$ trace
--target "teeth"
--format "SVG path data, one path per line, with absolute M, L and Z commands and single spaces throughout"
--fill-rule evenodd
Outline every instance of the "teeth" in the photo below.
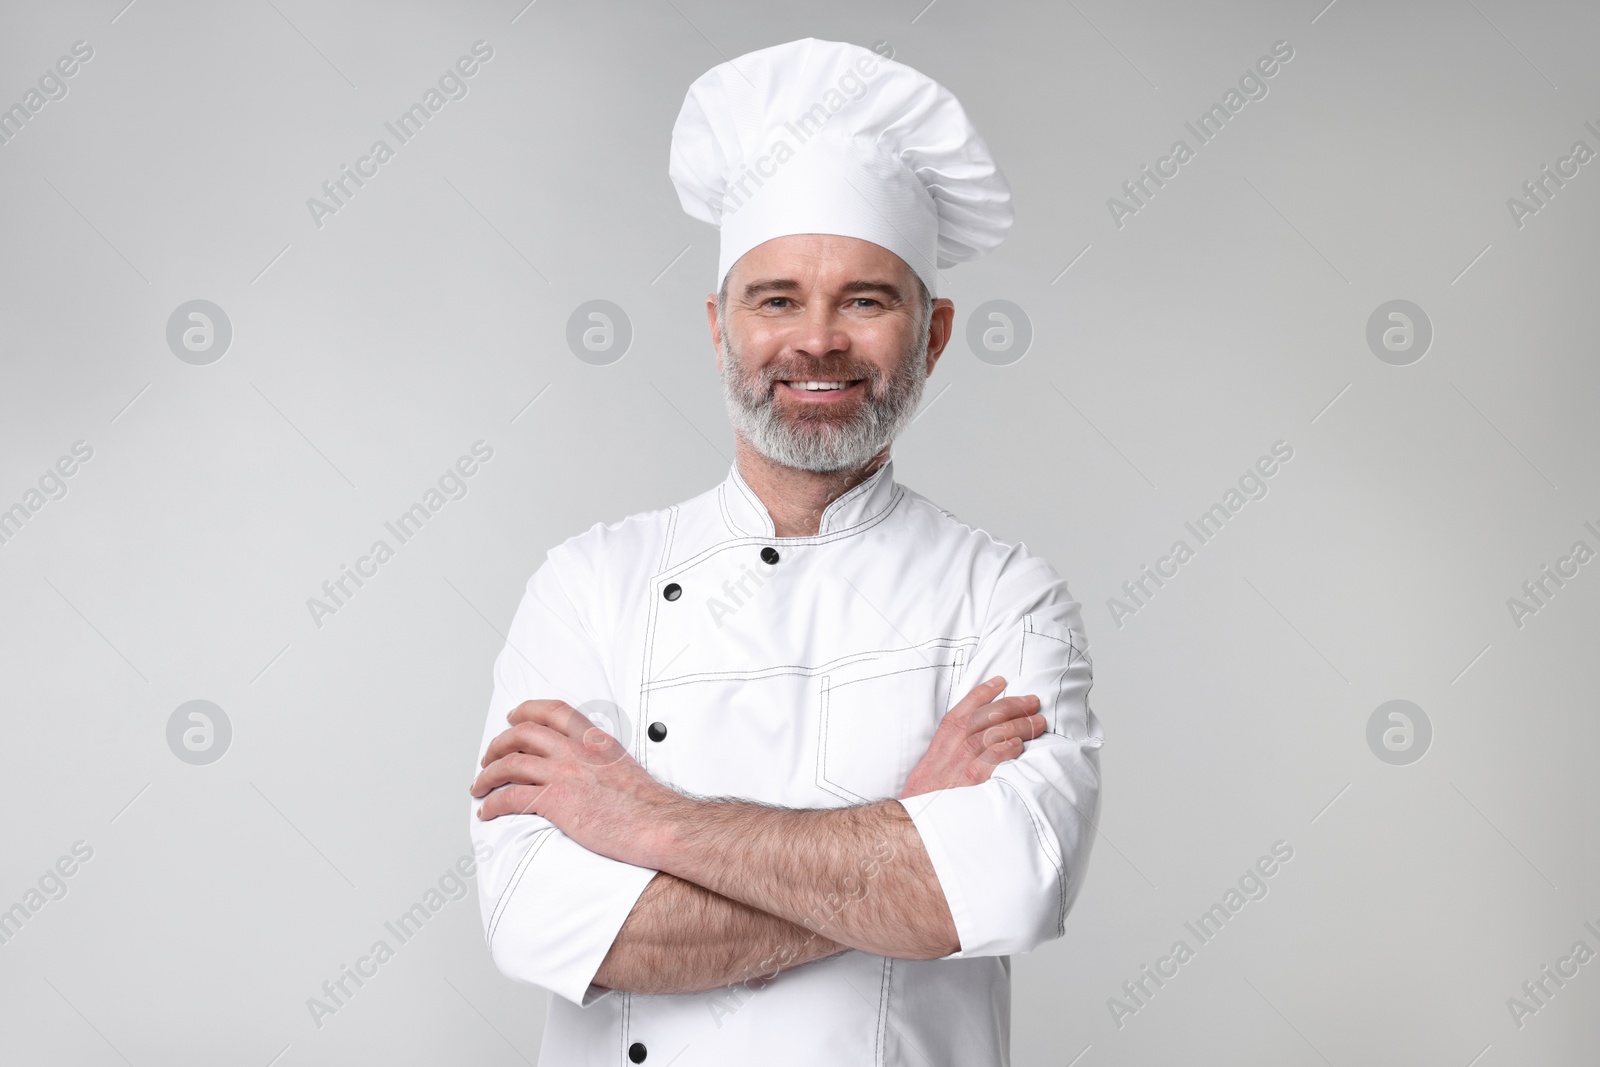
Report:
M 815 391 L 822 390 L 834 390 L 846 388 L 849 383 L 840 381 L 791 381 L 787 383 L 791 387 Z

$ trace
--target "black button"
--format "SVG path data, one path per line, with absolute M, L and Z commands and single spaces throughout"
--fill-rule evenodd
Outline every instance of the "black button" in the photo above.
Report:
M 761 559 L 766 563 L 770 565 L 774 565 L 779 562 L 780 556 L 777 550 L 771 546 L 767 546 L 762 548 L 760 555 Z
M 667 735 L 667 729 L 665 725 L 659 721 L 650 724 L 648 728 L 648 735 L 651 740 L 658 742 L 664 740 Z
M 671 583 L 664 587 L 663 594 L 668 601 L 675 601 L 681 596 L 682 588 L 678 583 Z
M 646 1046 L 642 1043 L 636 1042 L 631 1044 L 628 1050 L 628 1055 L 631 1062 L 636 1063 L 641 1063 L 646 1059 L 647 1053 Z

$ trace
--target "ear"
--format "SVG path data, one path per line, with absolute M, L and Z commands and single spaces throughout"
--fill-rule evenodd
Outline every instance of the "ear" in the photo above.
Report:
M 722 344 L 721 325 L 717 317 L 717 295 L 713 293 L 708 295 L 706 303 L 707 320 L 718 370 L 722 371 Z
M 932 312 L 929 323 L 929 338 L 927 358 L 927 373 L 931 374 L 937 362 L 951 339 L 953 331 L 954 306 L 952 301 L 946 298 L 936 298 L 933 302 Z

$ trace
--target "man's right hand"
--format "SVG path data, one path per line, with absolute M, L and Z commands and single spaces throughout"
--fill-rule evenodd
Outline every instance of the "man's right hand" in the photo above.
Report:
M 999 676 L 976 686 L 944 716 L 924 756 L 913 769 L 897 799 L 904 799 L 941 789 L 977 785 L 988 780 L 997 764 L 1021 755 L 1025 741 L 1040 736 L 1048 726 L 1044 715 L 1036 713 L 1041 704 L 1038 697 L 1030 694 L 993 699 L 1004 689 L 1005 679 Z

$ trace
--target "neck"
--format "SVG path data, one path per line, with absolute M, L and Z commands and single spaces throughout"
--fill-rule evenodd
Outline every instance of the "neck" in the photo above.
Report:
M 819 531 L 822 514 L 832 502 L 882 468 L 890 453 L 889 445 L 862 466 L 824 472 L 814 472 L 778 464 L 755 450 L 742 435 L 736 432 L 736 461 L 740 475 L 762 502 L 772 519 L 776 537 L 815 536 Z

